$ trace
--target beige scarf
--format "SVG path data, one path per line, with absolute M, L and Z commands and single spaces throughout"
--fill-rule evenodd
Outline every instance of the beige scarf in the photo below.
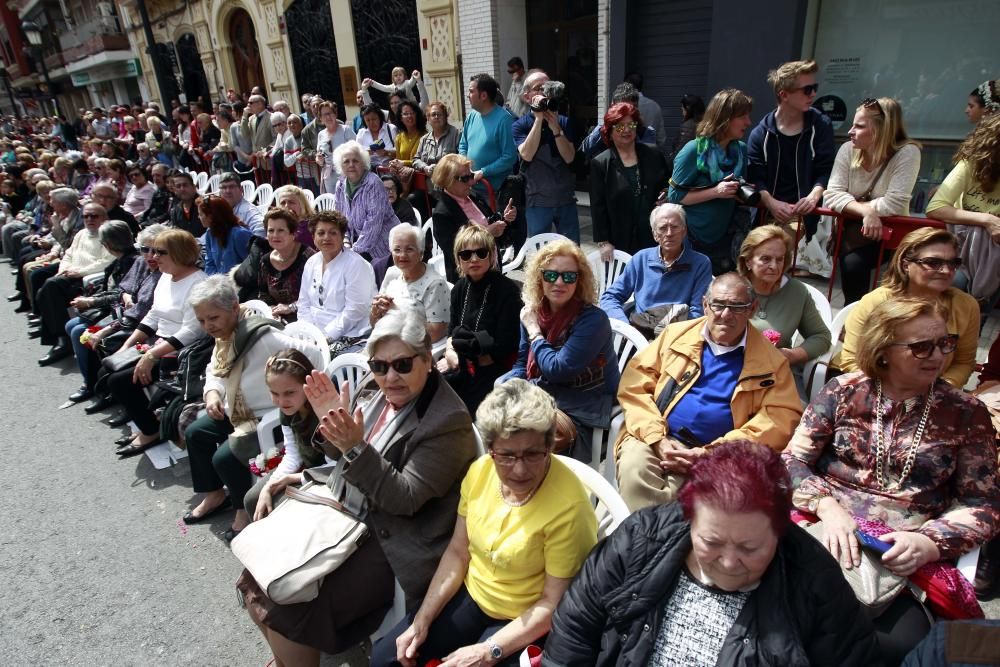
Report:
M 256 431 L 258 420 L 247 404 L 241 388 L 241 380 L 246 358 L 245 353 L 233 364 L 235 334 L 228 339 L 217 339 L 213 353 L 212 362 L 212 369 L 215 376 L 224 379 L 225 394 L 228 400 L 230 409 L 230 419 L 236 435 L 245 435 Z M 243 320 L 254 313 L 241 305 L 238 319 Z

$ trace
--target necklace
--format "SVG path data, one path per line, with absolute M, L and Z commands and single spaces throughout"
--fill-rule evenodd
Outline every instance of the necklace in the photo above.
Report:
M 773 292 L 767 295 L 766 298 L 762 294 L 758 292 L 758 301 L 759 305 L 755 316 L 757 319 L 766 320 L 767 318 L 767 305 L 770 299 L 773 295 Z
M 277 250 L 272 250 L 272 256 L 275 262 L 279 264 L 286 264 L 292 261 L 295 258 L 286 258 L 280 255 Z
M 480 322 L 492 284 L 487 286 L 484 292 L 483 298 L 479 308 L 473 328 L 473 331 L 478 331 Z M 460 326 L 464 326 L 465 317 L 468 305 L 472 282 L 470 279 L 467 284 L 464 296 L 462 313 L 460 322 Z
M 528 495 L 524 500 L 518 501 L 508 500 L 503 493 L 503 486 L 502 481 L 498 480 L 498 490 L 501 500 L 507 505 L 513 507 L 521 507 L 527 504 L 533 497 L 541 485 L 536 486 Z
M 891 466 L 889 447 L 885 442 L 885 436 L 883 426 L 883 414 L 886 410 L 882 403 L 882 385 L 880 380 L 876 380 L 875 430 L 876 442 L 876 481 L 881 491 L 899 490 L 909 475 L 928 420 L 930 409 L 934 396 L 934 387 L 932 386 L 927 396 L 921 418 L 917 426 L 899 479 L 891 488 L 886 479 L 886 472 Z

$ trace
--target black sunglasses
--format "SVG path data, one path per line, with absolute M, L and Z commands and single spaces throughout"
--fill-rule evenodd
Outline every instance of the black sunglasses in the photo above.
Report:
M 462 261 L 470 261 L 474 255 L 480 259 L 486 259 L 489 255 L 489 250 L 486 248 L 476 248 L 474 249 L 468 249 L 462 250 L 457 253 L 459 257 Z
M 149 247 L 149 251 L 159 257 L 167 256 L 170 253 L 166 249 Z
M 880 103 L 877 99 L 873 98 L 867 98 L 862 101 L 862 105 L 864 108 L 873 110 L 877 111 L 880 115 L 884 117 L 885 113 Z
M 407 374 L 411 372 L 413 368 L 413 361 L 419 355 L 415 355 L 408 357 L 400 358 L 390 361 L 386 361 L 374 359 L 369 359 L 369 367 L 372 373 L 377 376 L 383 376 L 387 374 L 390 367 L 399 374 Z
M 803 92 L 807 97 L 817 92 L 819 88 L 819 83 L 814 83 L 803 86 L 793 90 Z
M 461 176 L 457 176 L 455 179 L 463 183 L 468 183 L 475 178 L 475 174 L 469 174 Z
M 148 246 L 140 246 L 139 249 L 140 253 L 145 254 L 151 252 L 152 252 L 152 248 Z
M 962 266 L 963 260 L 959 257 L 948 260 L 940 258 L 908 258 L 908 261 L 915 263 L 926 269 L 933 271 L 940 271 L 945 267 L 952 271 L 956 270 Z
M 930 357 L 934 348 L 937 347 L 945 355 L 950 354 L 956 350 L 959 337 L 957 334 L 949 334 L 936 340 L 932 339 L 918 341 L 907 343 L 892 343 L 891 346 L 904 346 L 908 348 L 916 359 L 925 359 Z
M 579 275 L 579 271 L 567 271 L 561 272 L 553 270 L 543 270 L 541 272 L 543 280 L 549 283 L 556 283 L 559 277 L 562 277 L 564 284 L 572 284 L 576 283 Z

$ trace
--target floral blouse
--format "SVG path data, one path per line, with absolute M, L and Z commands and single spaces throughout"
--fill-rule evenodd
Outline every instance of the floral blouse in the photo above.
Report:
M 900 402 L 889 401 L 883 418 L 891 460 L 885 475 L 889 491 L 880 490 L 876 479 L 874 421 L 875 382 L 859 371 L 842 375 L 829 382 L 809 406 L 782 457 L 794 485 L 793 504 L 801 510 L 813 512 L 820 497 L 831 496 L 853 516 L 884 523 L 895 530 L 916 531 L 933 539 L 943 558 L 953 559 L 992 538 L 1000 529 L 1000 496 L 998 488 L 996 437 L 987 410 L 978 400 L 938 379 L 927 424 L 908 478 L 896 488 L 927 398 L 923 396 Z

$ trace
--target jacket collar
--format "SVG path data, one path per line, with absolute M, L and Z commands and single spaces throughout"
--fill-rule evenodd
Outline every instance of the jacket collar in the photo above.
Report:
M 747 324 L 743 368 L 740 375 L 741 380 L 745 378 L 773 375 L 775 371 L 775 365 L 771 359 L 768 348 L 774 349 L 773 345 L 759 332 L 751 325 Z M 671 351 L 689 358 L 692 362 L 700 366 L 702 349 L 705 342 L 702 336 L 702 328 L 707 321 L 707 316 L 679 324 L 688 328 L 669 345 Z

